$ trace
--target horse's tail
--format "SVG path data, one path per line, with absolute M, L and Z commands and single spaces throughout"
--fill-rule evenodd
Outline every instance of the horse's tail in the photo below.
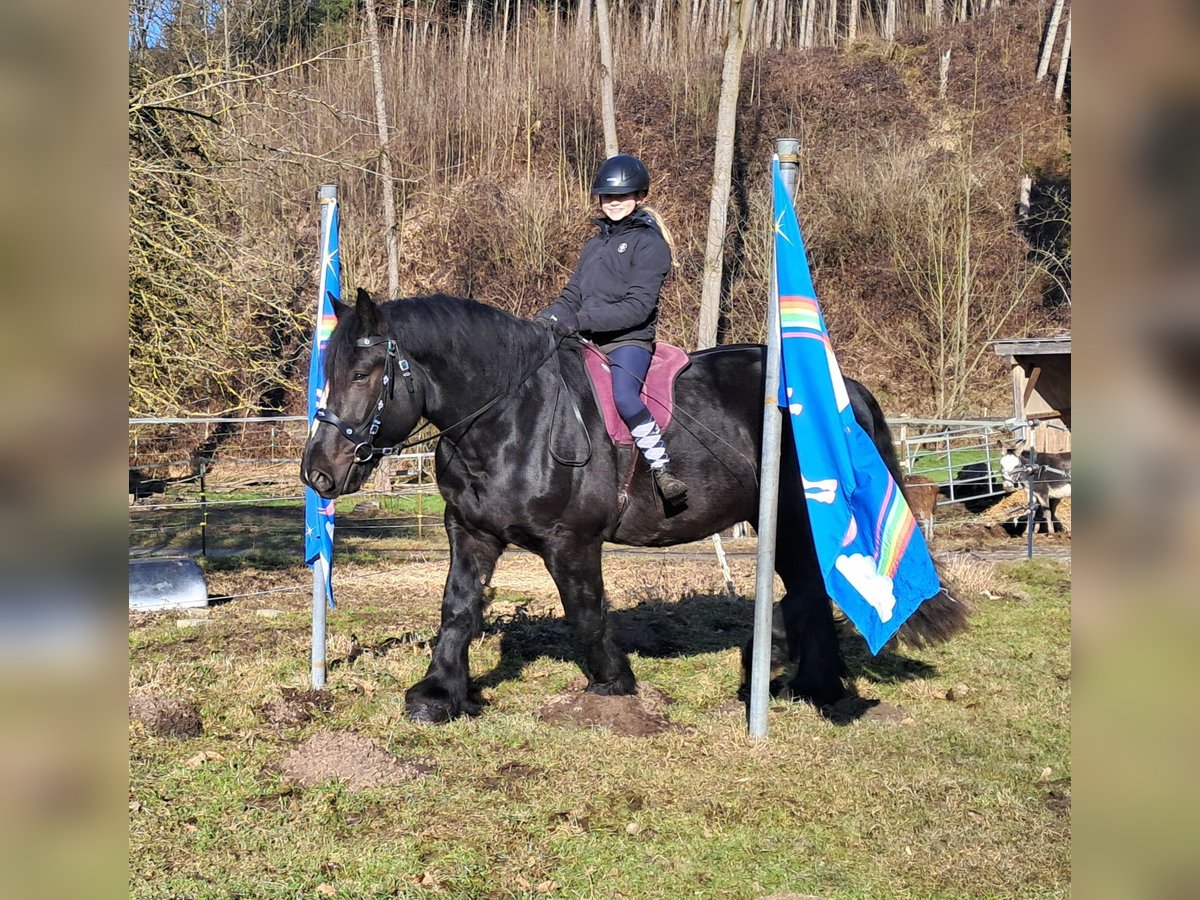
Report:
M 901 628 L 897 636 L 904 642 L 919 649 L 944 642 L 966 628 L 973 608 L 969 603 L 953 596 L 950 589 L 944 587 L 937 594 L 921 603 Z M 939 570 L 939 577 L 945 578 Z
M 969 616 L 973 610 L 970 604 L 954 597 L 952 588 L 944 588 L 932 597 L 924 601 L 903 625 L 898 634 L 899 639 L 912 646 L 919 648 L 942 643 L 966 628 Z M 862 385 L 852 379 L 845 379 L 852 405 L 856 406 L 855 415 L 861 423 L 865 417 L 871 424 L 870 435 L 890 474 L 908 501 L 903 475 L 895 449 L 891 430 L 875 397 Z M 946 579 L 940 567 L 935 563 L 940 579 L 945 585 Z

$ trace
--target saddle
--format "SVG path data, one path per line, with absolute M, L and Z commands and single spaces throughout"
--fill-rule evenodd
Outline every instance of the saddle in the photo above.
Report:
M 690 364 L 690 356 L 680 348 L 663 342 L 658 342 L 640 396 L 662 430 L 666 430 L 672 419 L 675 378 Z M 597 404 L 602 412 L 607 432 L 617 446 L 633 446 L 633 437 L 618 413 L 613 395 L 610 364 L 607 355 L 592 343 L 585 343 L 584 348 L 585 366 Z

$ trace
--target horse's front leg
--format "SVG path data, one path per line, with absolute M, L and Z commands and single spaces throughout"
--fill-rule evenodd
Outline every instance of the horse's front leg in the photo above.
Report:
M 637 684 L 627 657 L 614 643 L 611 636 L 604 593 L 601 560 L 601 541 L 597 539 L 589 542 L 569 542 L 547 548 L 543 555 L 547 568 L 558 588 L 566 616 L 584 649 L 588 691 L 601 694 L 624 695 L 636 693 Z
M 476 715 L 481 704 L 469 694 L 469 643 L 481 630 L 483 591 L 492 576 L 495 564 L 504 547 L 503 543 L 491 535 L 467 529 L 447 511 L 446 526 L 450 542 L 450 567 L 443 595 L 440 630 L 426 676 L 406 692 L 406 712 L 410 718 L 423 723 L 445 722 L 461 714 Z

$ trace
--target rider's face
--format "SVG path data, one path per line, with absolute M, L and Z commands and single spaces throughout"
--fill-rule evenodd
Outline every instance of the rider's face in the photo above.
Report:
M 610 221 L 618 222 L 630 215 L 636 207 L 640 194 L 633 193 L 618 195 L 600 195 L 600 210 Z

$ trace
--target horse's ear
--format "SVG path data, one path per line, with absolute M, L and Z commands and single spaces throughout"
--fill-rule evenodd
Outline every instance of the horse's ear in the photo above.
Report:
M 369 292 L 362 288 L 357 289 L 355 310 L 360 320 L 363 335 L 374 335 L 377 331 L 377 307 Z
M 336 319 L 341 320 L 345 315 L 353 310 L 354 308 L 342 302 L 330 292 L 327 291 L 327 296 L 333 308 Z

